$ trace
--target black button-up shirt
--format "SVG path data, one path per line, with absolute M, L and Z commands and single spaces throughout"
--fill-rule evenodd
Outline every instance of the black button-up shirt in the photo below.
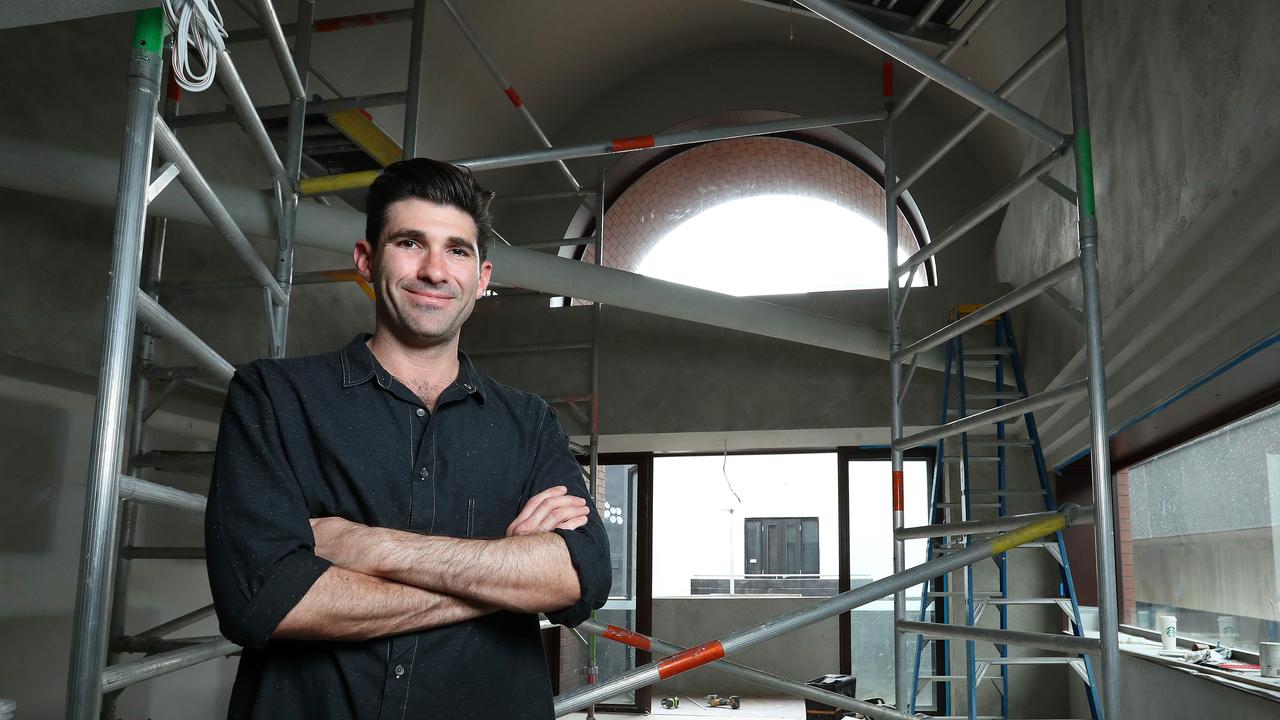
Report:
M 359 336 L 338 352 L 292 359 L 256 361 L 235 373 L 224 408 L 206 517 L 207 566 L 222 634 L 245 647 L 230 702 L 229 717 L 271 719 L 552 718 L 549 678 L 536 615 L 502 612 L 448 626 L 364 642 L 271 640 L 275 628 L 331 563 L 315 555 L 309 518 L 336 516 L 373 526 L 455 537 L 498 538 L 532 495 L 558 484 L 585 498 L 588 491 L 554 411 L 538 397 L 503 385 L 478 372 L 464 354 L 457 380 L 440 395 L 435 412 L 381 367 L 365 344 L 367 336 Z M 556 531 L 564 540 L 581 585 L 581 601 L 548 616 L 554 621 L 573 626 L 606 601 L 611 580 L 611 562 L 605 530 L 593 507 L 587 525 L 575 531 Z

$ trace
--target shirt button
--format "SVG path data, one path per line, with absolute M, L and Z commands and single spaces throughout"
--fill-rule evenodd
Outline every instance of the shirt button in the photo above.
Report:
M 403 665 L 397 665 L 394 669 L 395 676 L 398 678 L 402 676 L 405 672 L 405 669 Z
M 468 392 L 472 392 L 474 391 L 474 387 L 470 384 L 464 384 L 463 386 L 466 391 Z
M 428 477 L 428 472 L 426 468 L 422 467 L 421 469 L 420 467 L 419 475 L 424 478 Z
M 423 417 L 425 414 L 425 410 L 422 408 L 418 408 L 416 411 L 416 415 L 419 417 Z

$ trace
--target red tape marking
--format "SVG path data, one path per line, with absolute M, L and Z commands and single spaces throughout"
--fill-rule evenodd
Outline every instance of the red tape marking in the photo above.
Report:
M 725 653 L 721 641 L 712 641 L 689 649 L 660 661 L 658 668 L 660 678 L 665 679 L 724 657 Z
M 904 498 L 903 471 L 892 471 L 893 491 L 893 511 L 904 511 Z
M 892 61 L 884 61 L 882 68 L 882 84 L 884 97 L 892 97 L 894 94 L 894 65 Z
M 620 627 L 609 625 L 602 636 L 608 639 L 613 640 L 628 646 L 646 651 L 651 650 L 651 642 L 648 637 Z
M 514 88 L 508 87 L 503 90 L 515 108 L 519 108 L 523 105 L 522 100 Z
M 655 138 L 651 135 L 633 137 L 616 139 L 612 141 L 611 152 L 618 152 L 651 148 L 655 146 Z

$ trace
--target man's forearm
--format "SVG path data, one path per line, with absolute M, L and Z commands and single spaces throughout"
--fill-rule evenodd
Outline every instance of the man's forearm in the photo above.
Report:
M 276 627 L 273 637 L 309 640 L 362 640 L 428 629 L 470 620 L 492 612 L 497 608 L 472 600 L 332 566 L 322 574 L 299 602 Z
M 368 566 L 354 569 L 401 583 L 471 599 L 484 604 L 521 612 L 543 612 L 563 609 L 578 601 L 582 593 L 565 541 L 556 533 L 544 532 L 492 540 L 463 539 L 422 535 L 381 528 L 370 528 Z

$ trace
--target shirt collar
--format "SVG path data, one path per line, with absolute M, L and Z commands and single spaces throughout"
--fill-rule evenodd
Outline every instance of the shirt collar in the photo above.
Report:
M 383 389 L 390 389 L 393 381 L 391 374 L 382 367 L 366 344 L 372 334 L 360 333 L 339 352 L 342 366 L 342 380 L 344 388 L 356 386 L 374 379 Z M 482 403 L 487 398 L 479 374 L 471 360 L 465 353 L 459 351 L 459 373 L 454 385 L 461 388 L 466 394 L 474 394 Z

